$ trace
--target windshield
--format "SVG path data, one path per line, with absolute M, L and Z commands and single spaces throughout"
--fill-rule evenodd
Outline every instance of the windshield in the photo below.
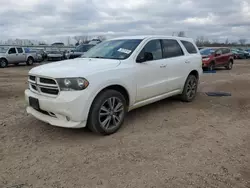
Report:
M 200 51 L 201 55 L 210 55 L 216 51 L 213 49 L 201 49 Z
M 140 43 L 143 40 L 139 39 L 122 39 L 118 40 L 115 40 L 105 41 L 98 44 L 94 47 L 92 48 L 88 51 L 82 56 L 80 57 L 91 58 L 96 58 L 115 59 L 120 59 L 122 60 L 128 58 Z
M 0 48 L 0 53 L 6 53 L 8 49 L 9 48 L 1 47 Z
M 79 47 L 78 45 L 74 51 L 77 52 L 86 52 L 87 51 L 95 45 L 79 45 Z

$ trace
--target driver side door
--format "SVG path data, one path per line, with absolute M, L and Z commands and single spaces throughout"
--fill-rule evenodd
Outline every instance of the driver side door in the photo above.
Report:
M 161 41 L 157 39 L 156 41 L 155 39 L 148 42 L 141 51 L 136 59 L 140 59 L 145 53 L 149 53 L 153 56 L 152 58 L 153 60 L 141 62 L 142 63 L 136 63 L 135 68 L 136 66 L 136 73 L 137 89 L 136 102 L 140 102 L 160 95 L 166 93 L 167 89 L 166 90 L 167 84 L 166 61 L 167 60 L 163 59 L 163 55 Z
M 7 58 L 9 63 L 14 63 L 18 62 L 18 55 L 15 47 L 13 47 L 9 49 L 8 52 L 8 58 Z

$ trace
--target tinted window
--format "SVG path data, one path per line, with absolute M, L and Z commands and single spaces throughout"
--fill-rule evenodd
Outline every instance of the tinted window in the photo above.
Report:
M 188 52 L 188 53 L 192 54 L 196 54 L 197 52 L 196 48 L 195 47 L 191 42 L 185 41 L 181 41 L 184 46 Z
M 14 48 L 10 48 L 8 53 L 11 54 L 15 54 L 16 53 L 16 49 Z
M 214 52 L 217 54 L 218 52 L 218 54 L 222 54 L 222 49 L 218 49 Z
M 18 53 L 23 53 L 23 49 L 21 48 L 17 48 Z
M 222 51 L 223 55 L 224 54 L 230 53 L 230 49 L 226 48 L 223 48 Z
M 162 59 L 163 55 L 162 57 L 162 50 L 160 40 L 153 40 L 149 42 L 145 45 L 145 46 L 140 53 L 137 58 L 144 57 L 144 54 L 147 53 L 151 53 L 153 57 L 153 61 L 154 60 Z
M 162 39 L 163 46 L 163 50 L 164 58 L 167 58 L 180 56 L 184 55 L 184 54 L 179 44 L 176 40 L 170 39 L 164 39 L 163 41 Z

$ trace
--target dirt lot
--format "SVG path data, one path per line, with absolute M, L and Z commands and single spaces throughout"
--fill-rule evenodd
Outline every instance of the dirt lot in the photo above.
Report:
M 192 103 L 183 103 L 175 99 L 169 99 L 132 111 L 128 116 L 122 129 L 114 135 L 104 137 L 95 135 L 84 129 L 77 130 L 58 128 L 43 123 L 26 114 L 23 92 L 27 85 L 27 74 L 29 67 L 22 66 L 0 69 L 0 188 L 24 188 L 28 187 L 43 188 L 55 187 L 74 188 L 92 187 L 103 188 L 153 188 L 210 187 L 229 188 L 250 187 L 250 61 L 236 61 L 232 71 L 218 70 L 216 74 L 204 74 L 202 78 L 197 99 Z M 223 91 L 232 92 L 232 97 L 209 97 L 204 94 L 205 91 Z

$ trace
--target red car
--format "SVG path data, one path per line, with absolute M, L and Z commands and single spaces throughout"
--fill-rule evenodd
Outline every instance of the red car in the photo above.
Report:
M 225 48 L 221 47 L 223 48 L 205 48 L 201 50 L 200 51 L 200 52 L 202 56 L 202 65 L 203 69 L 213 70 L 217 67 L 224 67 L 229 70 L 231 70 L 233 66 L 234 60 L 234 56 L 230 48 Z

